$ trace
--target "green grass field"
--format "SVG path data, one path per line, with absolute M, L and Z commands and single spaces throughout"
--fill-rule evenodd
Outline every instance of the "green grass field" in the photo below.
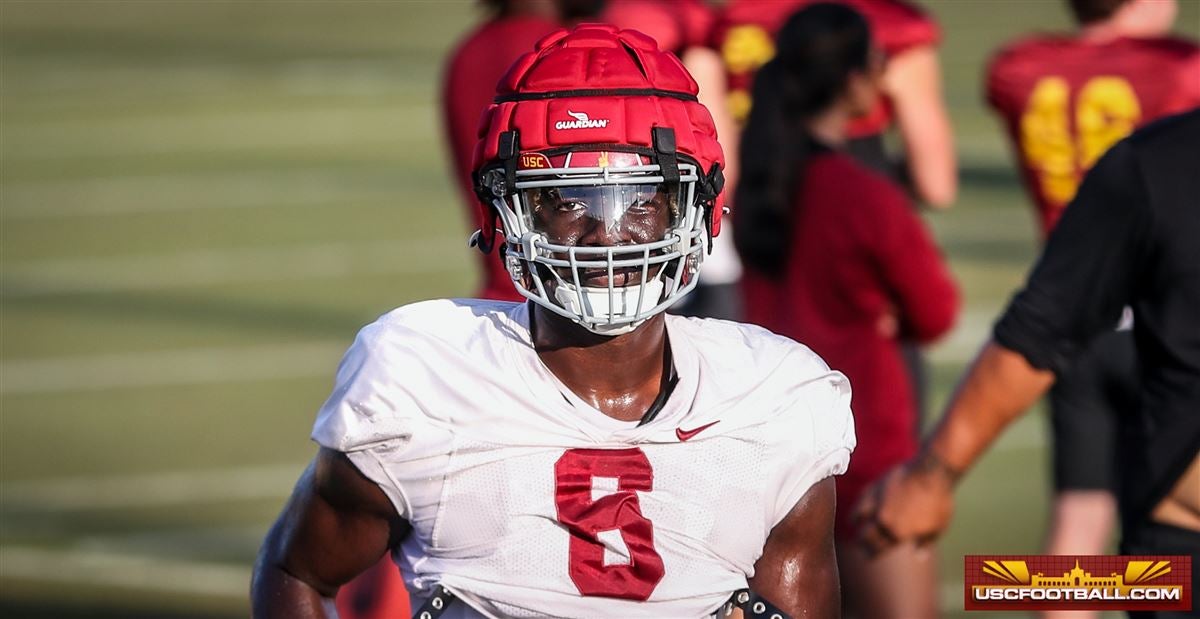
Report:
M 464 214 L 447 173 L 436 96 L 442 58 L 480 12 L 469 2 L 41 2 L 0 0 L 0 617 L 245 617 L 249 570 L 259 541 L 315 447 L 307 439 L 314 412 L 326 395 L 338 357 L 361 325 L 394 306 L 429 297 L 468 295 L 474 286 Z M 978 94 L 984 57 L 1002 40 L 1033 29 L 1063 27 L 1068 21 L 1059 1 L 941 0 L 927 4 L 944 26 L 943 62 L 962 162 L 962 195 L 954 211 L 929 217 L 966 291 L 967 309 L 954 336 L 933 350 L 936 401 L 940 403 L 1035 253 L 1033 223 L 995 123 L 982 107 Z M 955 525 L 942 545 L 944 596 L 950 616 L 961 608 L 962 554 L 1036 552 L 1042 533 L 1047 491 L 1044 420 L 1036 413 L 1021 421 L 963 484 Z M 1200 1 L 1182 0 L 1181 30 L 1200 36 Z

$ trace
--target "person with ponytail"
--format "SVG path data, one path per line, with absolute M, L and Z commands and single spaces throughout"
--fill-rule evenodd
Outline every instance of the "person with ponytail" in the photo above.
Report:
M 852 9 L 840 4 L 813 4 L 792 15 L 778 34 L 776 56 L 759 70 L 754 86 L 753 103 L 740 148 L 741 177 L 734 204 L 734 241 L 746 270 L 742 284 L 747 320 L 808 345 L 851 380 L 859 449 L 846 474 L 837 479 L 837 540 L 845 609 L 849 617 L 929 617 L 937 614 L 934 554 L 909 544 L 872 556 L 855 544 L 851 509 L 865 487 L 894 465 L 914 455 L 918 446 L 912 430 L 917 411 L 901 352 L 901 339 L 929 342 L 949 331 L 960 308 L 957 287 L 938 249 L 899 186 L 844 154 L 849 122 L 872 109 L 878 97 L 883 58 L 872 44 L 868 22 Z

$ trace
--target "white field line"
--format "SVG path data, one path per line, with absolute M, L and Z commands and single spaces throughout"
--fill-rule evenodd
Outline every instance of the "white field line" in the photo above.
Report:
M 269 207 L 299 207 L 342 204 L 366 200 L 387 201 L 400 210 L 406 207 L 395 188 L 380 186 L 378 180 L 365 180 L 353 174 L 341 176 L 325 168 L 310 168 L 267 172 L 231 172 L 88 178 L 67 180 L 10 182 L 1 189 L 0 220 L 9 221 L 174 212 L 207 209 L 239 209 Z
M 3 511 L 67 512 L 85 510 L 131 509 L 287 498 L 305 465 L 293 463 L 287 464 L 235 467 L 211 470 L 150 473 L 130 475 L 60 478 L 6 482 L 0 488 Z
M 3 152 L 14 161 L 52 162 L 57 160 L 136 155 L 166 155 L 325 147 L 333 148 L 390 145 L 397 149 L 416 142 L 435 142 L 439 136 L 436 107 L 427 103 L 394 106 L 378 105 L 370 106 L 338 105 L 328 107 L 227 111 L 185 110 L 179 114 L 97 119 L 85 118 L 56 119 L 52 122 L 12 122 L 6 126 Z
M 68 293 L 154 290 L 258 282 L 296 281 L 366 274 L 420 274 L 452 271 L 460 268 L 469 253 L 465 236 L 456 238 L 306 245 L 301 247 L 204 250 L 155 255 L 43 260 L 6 265 L 2 272 L 5 298 L 17 298 Z
M 338 362 L 349 345 L 349 340 L 243 347 L 180 349 L 162 351 L 0 361 L 0 394 L 28 394 L 181 385 L 247 382 L 322 376 L 333 377 Z M 14 414 L 14 410 L 6 410 L 5 414 Z
M 0 548 L 0 580 L 29 580 L 39 582 L 99 586 L 131 591 L 151 592 L 245 600 L 249 592 L 250 569 L 245 566 L 205 563 L 108 552 L 40 549 L 31 547 L 7 546 Z

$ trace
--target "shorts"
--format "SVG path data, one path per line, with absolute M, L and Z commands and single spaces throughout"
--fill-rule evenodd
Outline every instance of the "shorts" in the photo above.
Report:
M 1129 613 L 1130 619 L 1169 619 L 1200 618 L 1200 604 L 1197 604 L 1197 593 L 1200 589 L 1200 573 L 1196 562 L 1200 560 L 1200 532 L 1152 522 L 1145 522 L 1132 526 L 1128 526 L 1124 532 L 1120 550 L 1122 555 L 1189 555 L 1193 557 L 1192 575 L 1193 609 L 1189 611 L 1142 611 Z
M 1116 493 L 1120 465 L 1117 445 L 1120 416 L 1138 413 L 1138 388 L 1136 357 L 1132 331 L 1112 331 L 1095 338 L 1067 370 L 1059 376 L 1050 394 L 1053 458 L 1053 477 L 1056 491 L 1079 490 L 1105 490 Z

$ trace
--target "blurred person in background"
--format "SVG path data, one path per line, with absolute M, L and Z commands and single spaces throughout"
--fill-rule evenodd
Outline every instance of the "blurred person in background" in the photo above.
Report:
M 872 169 L 887 174 L 909 190 L 918 202 L 940 210 L 952 206 L 957 196 L 957 167 L 952 128 L 942 91 L 941 67 L 936 52 L 941 33 L 932 16 L 907 0 L 831 0 L 851 7 L 863 15 L 870 24 L 875 45 L 883 52 L 886 61 L 881 83 L 881 95 L 868 113 L 851 121 L 845 151 Z M 743 123 L 752 108 L 751 89 L 756 71 L 775 54 L 776 33 L 788 15 L 817 0 L 729 0 L 713 30 L 713 45 L 720 50 L 728 71 L 729 108 L 734 119 Z M 928 371 L 918 342 L 904 341 L 902 348 L 918 415 L 914 419 L 912 431 L 919 435 L 927 401 Z M 904 155 L 899 165 L 885 152 L 884 135 L 894 127 L 903 143 Z M 731 206 L 736 230 L 738 205 L 735 198 Z M 732 195 L 736 195 L 736 186 L 731 186 Z
M 503 245 L 512 281 L 529 303 L 444 299 L 406 305 L 363 328 L 338 369 L 336 386 L 318 415 L 311 437 L 322 447 L 262 545 L 252 585 L 254 617 L 325 617 L 339 586 L 392 550 L 423 617 L 674 617 L 729 616 L 735 606 L 767 616 L 830 617 L 838 615 L 838 575 L 833 540 L 836 475 L 845 471 L 855 443 L 848 382 L 806 347 L 751 325 L 668 316 L 663 310 L 691 291 L 711 237 L 720 232 L 722 156 L 710 115 L 696 99 L 696 85 L 678 59 L 638 32 L 596 24 L 550 35 L 508 71 L 483 122 L 473 164 L 479 197 L 477 246 L 488 252 Z
M 872 45 L 868 24 L 858 12 L 842 4 L 813 4 L 789 18 L 778 33 L 778 52 L 758 73 L 754 87 L 754 102 L 741 144 L 741 182 L 738 187 L 735 241 L 746 271 L 743 282 L 748 320 L 811 346 L 848 377 L 854 387 L 855 428 L 861 448 L 846 474 L 838 479 L 838 561 L 842 574 L 844 610 L 855 617 L 930 617 L 938 612 L 935 556 L 910 544 L 871 558 L 855 543 L 849 509 L 865 487 L 893 466 L 916 453 L 914 398 L 900 348 L 901 337 L 929 342 L 950 330 L 959 306 L 957 288 L 937 248 L 900 186 L 846 154 L 851 120 L 875 109 L 883 65 L 882 53 Z
M 559 27 L 560 1 L 565 5 L 573 0 L 482 0 L 489 17 L 456 45 L 447 62 L 443 74 L 441 101 L 444 128 L 450 151 L 453 177 L 457 182 L 471 222 L 477 201 L 471 176 L 472 155 L 478 138 L 477 133 L 480 116 L 492 102 L 496 84 L 517 58 L 533 47 L 534 43 Z M 384 557 L 375 568 L 342 589 L 337 600 L 342 619 L 383 619 L 410 615 L 407 597 L 399 572 L 390 557 Z M 521 300 L 500 259 L 493 255 L 476 254 L 479 261 L 481 281 L 475 295 L 480 298 L 503 300 Z
M 534 43 L 560 26 L 560 17 L 564 8 L 574 11 L 585 10 L 576 6 L 583 0 L 482 0 L 490 16 L 456 45 L 444 69 L 441 101 L 444 125 L 452 157 L 452 170 L 468 212 L 472 214 L 477 201 L 470 175 L 473 150 L 478 139 L 477 133 L 480 117 L 494 98 L 496 84 L 517 58 L 532 48 Z M 478 254 L 482 282 L 475 296 L 488 299 L 513 300 L 520 299 L 503 264 L 497 256 Z
M 1067 0 L 1079 28 L 1073 33 L 1032 35 L 1008 44 L 995 54 L 986 75 L 986 100 L 1004 122 L 1026 186 L 1036 208 L 1042 238 L 1049 236 L 1084 174 L 1110 146 L 1144 123 L 1200 105 L 1200 49 L 1195 42 L 1169 36 L 1177 10 L 1176 0 Z M 1052 418 L 1054 502 L 1046 549 L 1051 554 L 1101 555 L 1109 544 L 1116 518 L 1115 494 L 1119 468 L 1117 441 L 1118 418 L 1137 409 L 1136 351 L 1128 318 L 1094 340 L 1056 380 L 1049 397 Z
M 656 39 L 664 49 L 676 53 L 698 84 L 700 102 L 710 109 L 727 162 L 724 170 L 727 188 L 735 187 L 737 177 L 736 151 L 740 127 L 734 122 L 727 105 L 726 70 L 719 53 L 709 45 L 717 17 L 716 10 L 703 0 L 608 0 L 596 16 L 595 20 L 641 31 Z M 737 320 L 743 317 L 737 283 L 741 275 L 741 267 L 732 244 L 732 234 L 726 233 L 715 238 L 697 288 L 670 311 L 682 315 Z
M 1092 168 L 1052 232 L 1032 273 L 995 325 L 991 341 L 985 345 L 958 386 L 937 429 L 914 458 L 890 473 L 865 495 L 855 514 L 864 540 L 874 549 L 932 539 L 948 528 L 953 509 L 953 491 L 958 480 L 1011 423 L 1031 407 L 1089 349 L 1093 339 L 1107 335 L 1126 306 L 1132 307 L 1139 390 L 1137 409 L 1120 417 L 1118 455 L 1122 464 L 1117 492 L 1121 529 L 1121 555 L 1200 555 L 1200 322 L 1200 207 L 1200 112 L 1200 108 L 1146 126 L 1108 150 Z M 1189 612 L 1130 612 L 1131 617 L 1199 617 L 1200 606 Z M 1200 572 L 1192 565 L 1192 591 L 1200 590 Z
M 848 132 L 847 151 L 876 170 L 893 176 L 909 187 L 919 202 L 941 209 L 953 205 L 957 192 L 957 171 L 952 129 L 942 92 L 941 68 L 936 54 L 940 33 L 932 16 L 906 0 L 832 0 L 849 6 L 863 15 L 870 24 L 876 46 L 884 53 L 886 62 L 881 85 L 881 96 L 869 113 L 851 122 Z M 713 29 L 712 45 L 721 52 L 728 72 L 729 108 L 735 121 L 744 123 L 752 107 L 751 89 L 756 71 L 774 55 L 778 30 L 791 13 L 818 0 L 728 0 Z M 883 136 L 894 125 L 902 140 L 904 149 L 903 165 L 898 167 L 885 154 Z

